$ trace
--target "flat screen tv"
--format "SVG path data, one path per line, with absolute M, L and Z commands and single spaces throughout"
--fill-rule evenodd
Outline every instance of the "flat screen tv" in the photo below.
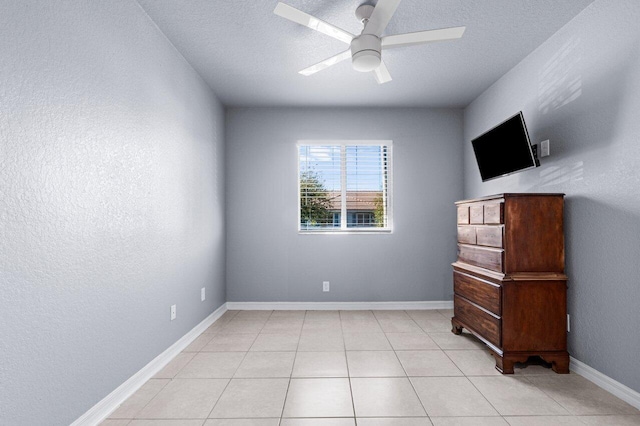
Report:
M 481 176 L 483 182 L 539 166 L 535 148 L 531 144 L 522 112 L 521 111 L 471 141 Z

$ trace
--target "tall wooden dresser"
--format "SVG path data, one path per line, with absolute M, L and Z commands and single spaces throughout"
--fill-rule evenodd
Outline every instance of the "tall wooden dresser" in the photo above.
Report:
M 507 193 L 475 199 L 456 202 L 458 254 L 457 261 L 453 263 L 454 313 L 452 320 L 452 332 L 459 335 L 464 327 L 479 338 L 491 349 L 496 361 L 496 369 L 505 374 L 513 373 L 514 363 L 527 361 L 530 356 L 538 356 L 552 365 L 553 370 L 558 373 L 569 373 L 569 356 L 567 349 L 566 277 L 564 273 L 563 194 L 542 194 Z

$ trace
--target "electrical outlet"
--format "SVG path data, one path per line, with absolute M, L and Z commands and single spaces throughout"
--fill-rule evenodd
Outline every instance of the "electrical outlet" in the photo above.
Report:
M 330 290 L 330 282 L 328 281 L 323 281 L 323 292 L 329 292 Z
M 203 288 L 205 287 L 201 288 L 201 301 L 205 301 L 206 298 L 205 293 L 205 288 Z
M 571 315 L 567 314 L 567 332 L 570 332 L 570 316 Z
M 176 305 L 171 305 L 171 321 L 175 320 L 177 315 L 176 314 Z
M 545 140 L 540 143 L 540 157 L 545 157 L 550 155 L 550 142 L 549 140 Z

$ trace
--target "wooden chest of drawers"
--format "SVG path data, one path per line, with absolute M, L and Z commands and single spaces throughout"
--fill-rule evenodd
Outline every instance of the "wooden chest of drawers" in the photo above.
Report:
M 465 327 L 489 346 L 496 360 L 496 368 L 503 373 L 513 373 L 514 362 L 526 362 L 530 356 L 538 356 L 550 363 L 557 373 L 568 373 L 569 358 L 566 341 L 566 277 L 564 273 L 563 194 L 501 194 L 493 196 L 457 202 L 457 221 L 458 257 L 453 267 L 454 302 L 453 333 L 460 334 Z

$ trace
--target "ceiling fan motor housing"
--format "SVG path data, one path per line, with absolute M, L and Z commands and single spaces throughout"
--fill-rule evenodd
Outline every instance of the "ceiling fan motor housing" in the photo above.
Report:
M 351 43 L 352 63 L 354 70 L 362 72 L 369 72 L 374 70 L 380 66 L 381 60 L 381 39 L 375 35 L 371 34 L 363 34 L 354 38 Z

